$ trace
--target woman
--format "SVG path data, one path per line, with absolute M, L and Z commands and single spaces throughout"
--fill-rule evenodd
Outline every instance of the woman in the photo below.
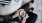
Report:
M 28 12 L 29 17 L 26 21 L 26 23 L 35 23 L 37 19 L 37 14 L 35 13 L 33 13 L 34 8 L 32 6 L 30 9 L 29 7 L 27 14 Z

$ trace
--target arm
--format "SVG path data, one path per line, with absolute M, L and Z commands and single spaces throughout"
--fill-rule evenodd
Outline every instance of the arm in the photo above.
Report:
M 18 17 L 21 10 L 17 10 L 13 16 L 12 17 L 13 19 L 17 17 L 17 15 Z
M 22 22 L 20 23 L 25 23 L 26 21 L 27 20 L 23 18 Z
M 14 14 L 12 17 L 13 19 L 17 17 L 18 16 L 20 15 L 18 14 Z

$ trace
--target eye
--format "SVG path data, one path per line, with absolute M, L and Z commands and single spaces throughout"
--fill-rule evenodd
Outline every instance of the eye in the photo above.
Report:
M 15 0 L 13 1 L 19 2 L 19 0 Z

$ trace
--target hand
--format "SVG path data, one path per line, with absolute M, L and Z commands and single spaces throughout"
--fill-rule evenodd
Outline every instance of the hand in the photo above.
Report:
M 26 21 L 27 20 L 23 18 L 22 22 L 20 23 L 25 23 Z
M 18 9 L 12 17 L 13 19 L 17 17 L 17 15 L 18 17 L 21 10 L 20 8 L 19 11 Z

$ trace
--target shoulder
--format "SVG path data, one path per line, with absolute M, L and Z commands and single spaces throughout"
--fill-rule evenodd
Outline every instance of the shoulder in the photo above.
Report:
M 24 7 L 29 5 L 29 3 L 27 3 L 23 5 L 21 6 Z
M 38 14 L 34 13 L 32 14 L 36 15 Z
M 37 14 L 36 13 L 32 13 L 35 14 L 33 15 L 37 17 Z

